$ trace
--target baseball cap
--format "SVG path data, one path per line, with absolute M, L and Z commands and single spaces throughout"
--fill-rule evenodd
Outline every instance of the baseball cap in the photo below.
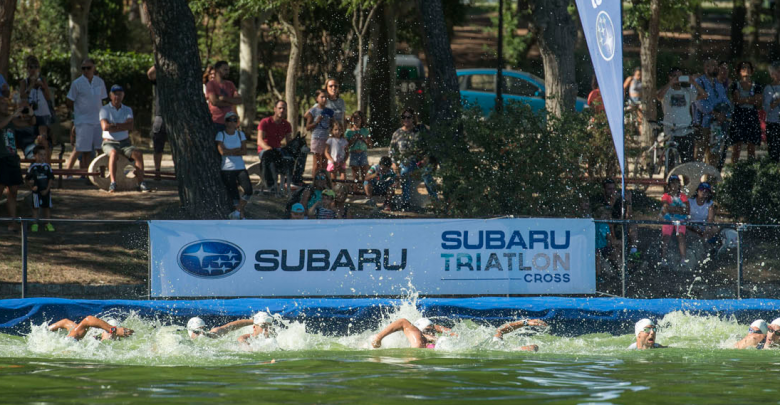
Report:
M 234 118 L 238 119 L 238 117 L 236 113 L 231 111 L 232 112 L 228 112 L 225 116 L 225 120 L 227 120 L 231 118 L 232 118 L 236 117 Z
M 432 322 L 427 318 L 420 318 L 420 319 L 414 322 L 414 326 L 418 328 L 420 331 L 424 331 L 424 330 L 432 325 Z
M 768 326 L 765 320 L 761 319 L 759 319 L 755 321 L 750 325 L 751 329 L 754 328 L 758 328 L 761 332 L 762 334 L 766 334 L 768 330 Z
M 638 337 L 641 332 L 643 332 L 644 328 L 648 327 L 655 324 L 649 319 L 645 318 L 638 321 L 635 325 L 635 336 Z
M 294 203 L 291 208 L 291 212 L 296 213 L 304 213 L 304 206 L 300 203 Z
M 326 195 L 332 198 L 335 198 L 335 192 L 331 189 L 327 189 L 321 192 L 324 197 Z
M 710 190 L 711 192 L 711 187 L 710 183 L 706 182 L 703 182 L 699 184 L 697 189 L 704 190 Z
M 259 325 L 267 324 L 272 323 L 273 319 L 267 312 L 261 311 L 256 314 L 255 314 L 253 318 L 254 324 Z
M 124 90 L 122 86 L 117 84 L 114 84 L 109 91 L 113 93 L 118 92 L 124 92 Z
M 191 332 L 203 330 L 206 326 L 205 322 L 202 319 L 198 317 L 193 317 L 188 321 L 187 326 L 187 330 Z
M 668 177 L 668 182 L 675 181 L 680 181 L 680 177 L 677 175 L 672 175 Z

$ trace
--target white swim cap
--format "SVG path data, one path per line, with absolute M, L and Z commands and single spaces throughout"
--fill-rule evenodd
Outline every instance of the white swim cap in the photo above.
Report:
M 255 314 L 253 318 L 254 324 L 259 325 L 268 324 L 272 322 L 273 318 L 267 313 L 263 311 L 261 311 L 256 314 Z
M 107 323 L 113 327 L 120 327 L 120 323 L 117 319 L 113 318 L 108 318 L 107 320 L 106 318 L 106 323 Z
M 761 332 L 762 334 L 766 334 L 768 331 L 768 326 L 765 320 L 761 319 L 759 319 L 755 321 L 749 326 L 752 328 L 758 328 Z
M 203 330 L 206 326 L 205 322 L 200 318 L 198 317 L 193 317 L 188 321 L 187 326 L 187 330 L 191 332 L 199 331 Z
M 780 318 L 777 318 L 771 322 L 771 325 L 780 326 Z
M 645 318 L 638 321 L 635 325 L 635 336 L 638 337 L 640 333 L 644 331 L 644 328 L 655 324 L 649 319 Z
M 427 318 L 420 318 L 420 319 L 415 322 L 414 321 L 414 326 L 418 328 L 421 331 L 423 331 L 432 325 L 432 322 Z

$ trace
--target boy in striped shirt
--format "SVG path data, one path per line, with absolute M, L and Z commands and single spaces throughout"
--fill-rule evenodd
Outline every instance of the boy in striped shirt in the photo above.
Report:
M 43 211 L 43 217 L 48 220 L 51 216 L 51 208 L 52 204 L 51 197 L 51 182 L 54 176 L 51 167 L 46 161 L 47 155 L 46 148 L 41 145 L 36 145 L 33 150 L 35 156 L 36 162 L 29 167 L 25 180 L 30 185 L 33 192 L 33 218 L 39 219 L 39 209 Z M 55 230 L 52 224 L 47 222 L 43 229 L 52 233 Z M 37 222 L 31 225 L 31 232 L 37 232 L 39 226 Z

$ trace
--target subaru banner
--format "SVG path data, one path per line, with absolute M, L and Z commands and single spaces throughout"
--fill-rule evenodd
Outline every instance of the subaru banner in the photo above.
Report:
M 622 26 L 621 1 L 615 0 L 576 0 L 577 7 L 602 97 L 613 140 L 616 150 L 621 171 L 625 176 L 624 139 L 624 96 L 623 83 Z
M 303 297 L 342 296 L 401 296 L 413 290 L 427 296 L 462 295 L 553 294 L 589 294 L 595 292 L 595 225 L 591 219 L 537 219 L 443 220 L 283 220 L 221 221 L 150 221 L 151 266 L 150 293 L 152 297 Z

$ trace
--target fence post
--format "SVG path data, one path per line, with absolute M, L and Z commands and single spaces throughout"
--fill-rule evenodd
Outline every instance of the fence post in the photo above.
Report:
M 20 220 L 21 228 L 21 257 L 22 270 L 21 293 L 21 298 L 26 298 L 27 292 L 27 232 L 26 225 L 24 221 Z
M 737 259 L 738 263 L 737 272 L 737 299 L 741 299 L 742 288 L 743 270 L 743 265 L 742 242 L 742 232 L 743 226 L 737 226 L 737 231 L 738 235 L 737 242 Z
M 621 271 L 622 285 L 622 292 L 621 296 L 625 298 L 626 296 L 627 285 L 626 280 L 627 260 L 626 251 L 627 239 L 627 235 L 628 227 L 625 218 L 623 218 L 622 231 L 622 267 Z

